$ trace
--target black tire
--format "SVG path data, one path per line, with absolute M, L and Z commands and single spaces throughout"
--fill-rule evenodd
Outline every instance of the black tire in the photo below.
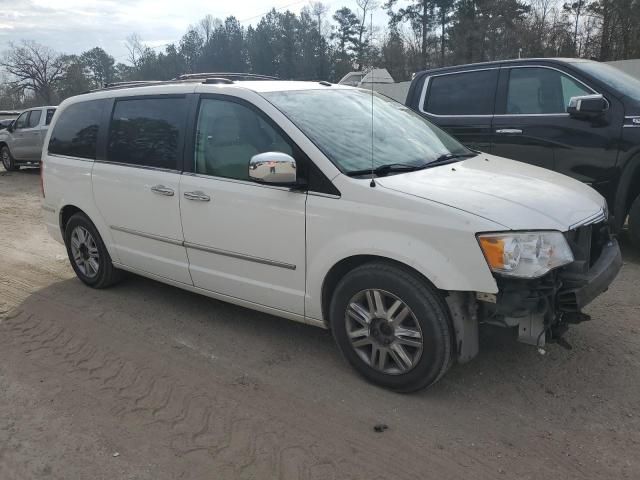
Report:
M 114 267 L 110 256 L 96 228 L 87 216 L 82 213 L 75 213 L 69 220 L 66 225 L 64 234 L 65 244 L 71 265 L 79 279 L 84 283 L 89 286 L 97 289 L 106 288 L 120 281 L 123 275 L 122 271 Z M 77 228 L 79 232 L 84 230 L 91 236 L 92 242 L 86 241 L 84 246 L 89 245 L 97 251 L 97 258 L 95 258 L 93 263 L 98 268 L 87 266 L 86 261 L 83 267 L 80 263 L 83 261 L 78 262 L 74 257 L 72 245 L 72 237 Z M 87 259 L 91 255 L 87 254 Z
M 638 196 L 633 203 L 629 212 L 629 216 L 628 221 L 630 237 L 635 247 L 640 248 L 640 196 Z
M 371 382 L 397 392 L 407 393 L 425 388 L 433 384 L 443 376 L 452 364 L 453 354 L 453 336 L 449 309 L 440 293 L 428 282 L 407 270 L 389 263 L 375 262 L 358 267 L 347 274 L 336 286 L 330 306 L 330 322 L 333 335 L 340 350 L 348 362 L 362 375 Z M 353 325 L 360 323 L 369 333 L 368 341 L 374 339 L 373 330 L 373 321 L 368 322 L 366 327 L 359 322 L 347 318 L 347 310 L 352 301 L 369 289 L 382 292 L 383 305 L 386 301 L 386 312 L 393 310 L 388 306 L 399 299 L 410 310 L 411 322 L 418 323 L 414 330 L 421 333 L 422 350 L 420 354 L 414 353 L 415 363 L 405 371 L 398 370 L 395 374 L 371 366 L 364 358 L 371 352 L 372 356 L 368 361 L 377 364 L 383 353 L 373 354 L 373 345 L 370 350 L 366 350 L 367 346 L 361 346 L 359 350 L 353 345 L 347 330 L 351 328 L 351 335 L 355 333 Z M 376 343 L 376 348 L 387 348 L 381 365 L 388 365 L 393 344 L 398 340 L 396 326 L 391 337 L 382 338 L 382 343 Z M 413 352 L 419 352 L 420 348 L 408 347 Z
M 17 171 L 20 167 L 16 163 L 8 147 L 5 144 L 0 151 L 0 156 L 2 160 L 2 163 L 6 171 Z

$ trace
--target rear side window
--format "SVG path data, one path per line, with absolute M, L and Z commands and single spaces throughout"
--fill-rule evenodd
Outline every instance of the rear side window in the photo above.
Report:
M 107 155 L 108 161 L 127 164 L 170 169 L 178 169 L 186 112 L 186 99 L 173 97 L 160 98 L 155 97 L 140 99 L 128 99 L 118 100 L 115 105 L 110 126 Z
M 38 126 L 40 122 L 41 114 L 41 110 L 32 110 L 30 114 L 28 124 L 28 128 L 33 128 Z
M 51 136 L 48 149 L 49 153 L 82 158 L 96 159 L 96 148 L 100 119 L 104 102 L 103 100 L 94 100 L 72 104 L 62 111 L 60 116 L 54 126 Z
M 45 125 L 49 125 L 50 124 L 52 119 L 55 112 L 55 109 L 47 109 L 47 111 Z
M 439 115 L 493 115 L 495 95 L 499 70 L 493 69 L 443 75 L 432 77 L 429 82 L 427 94 L 423 108 L 426 112 Z

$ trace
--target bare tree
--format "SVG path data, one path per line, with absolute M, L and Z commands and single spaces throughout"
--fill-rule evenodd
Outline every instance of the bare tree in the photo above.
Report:
M 23 41 L 17 45 L 10 43 L 10 47 L 0 64 L 14 80 L 10 80 L 9 83 L 13 89 L 23 92 L 28 90 L 33 91 L 37 98 L 48 104 L 52 103 L 55 83 L 62 78 L 65 68 L 65 63 L 62 57 L 52 49 L 32 41 Z
M 356 0 L 356 3 L 360 11 L 359 19 L 360 23 L 358 29 L 357 57 L 358 69 L 362 70 L 365 56 L 365 51 L 368 46 L 368 41 L 363 38 L 366 31 L 367 14 L 378 7 L 374 0 Z
M 206 16 L 199 21 L 197 27 L 204 40 L 205 44 L 208 44 L 212 37 L 215 29 L 216 24 L 216 20 L 214 18 L 211 14 L 207 14 Z M 219 19 L 217 23 L 220 23 Z
M 137 67 L 139 62 L 140 57 L 143 55 L 145 47 L 143 45 L 141 37 L 136 33 L 133 33 L 126 38 L 125 45 L 128 51 L 128 61 L 132 66 Z
M 318 30 L 321 35 L 325 35 L 322 29 L 322 22 L 329 9 L 327 5 L 319 1 L 311 2 L 311 12 L 316 18 L 318 25 Z

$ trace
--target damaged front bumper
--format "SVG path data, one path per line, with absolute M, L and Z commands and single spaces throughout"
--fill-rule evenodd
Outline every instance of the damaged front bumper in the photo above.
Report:
M 587 272 L 573 272 L 569 270 L 559 272 L 558 276 L 562 282 L 562 288 L 558 293 L 558 304 L 561 310 L 566 312 L 579 311 L 601 294 L 606 291 L 616 277 L 622 266 L 622 256 L 617 240 L 612 239 L 602 247 L 600 256 Z
M 581 310 L 606 290 L 616 277 L 622 266 L 622 257 L 617 240 L 610 237 L 607 225 L 593 225 L 566 233 L 576 259 L 573 263 L 550 272 L 542 277 L 529 280 L 495 276 L 499 291 L 496 295 L 491 294 L 460 292 L 449 292 L 447 299 L 452 316 L 457 341 L 458 361 L 462 363 L 468 361 L 478 353 L 478 341 L 477 326 L 479 322 L 507 327 L 518 328 L 518 340 L 542 348 L 548 340 L 566 344 L 561 338 L 570 323 L 578 323 L 589 318 Z

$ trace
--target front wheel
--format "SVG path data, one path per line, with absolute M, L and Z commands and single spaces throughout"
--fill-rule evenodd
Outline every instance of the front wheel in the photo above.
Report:
M 105 288 L 112 285 L 121 279 L 122 272 L 114 267 L 110 256 L 96 228 L 86 215 L 82 213 L 75 213 L 66 224 L 64 237 L 69 259 L 76 274 L 81 281 L 93 288 Z
M 398 392 L 409 392 L 421 389 L 433 384 L 445 374 L 452 362 L 452 332 L 449 312 L 444 300 L 437 290 L 422 278 L 402 268 L 386 263 L 370 263 L 354 269 L 339 282 L 333 296 L 330 309 L 330 321 L 334 337 L 343 355 L 352 366 L 369 381 Z
M 14 159 L 11 154 L 9 149 L 5 144 L 0 151 L 0 155 L 2 159 L 2 163 L 5 170 L 10 171 L 17 171 L 20 167 L 16 164 Z

